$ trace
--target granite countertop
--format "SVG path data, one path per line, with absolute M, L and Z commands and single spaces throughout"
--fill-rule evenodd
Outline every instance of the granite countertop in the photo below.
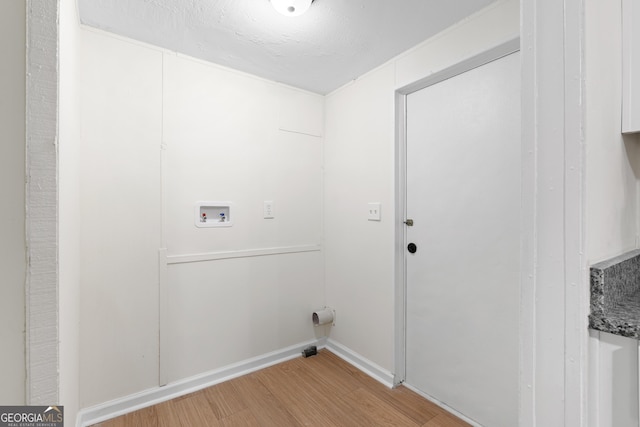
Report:
M 593 265 L 590 270 L 591 282 L 591 313 L 589 317 L 589 328 L 627 337 L 640 339 L 640 250 L 635 250 L 615 258 Z

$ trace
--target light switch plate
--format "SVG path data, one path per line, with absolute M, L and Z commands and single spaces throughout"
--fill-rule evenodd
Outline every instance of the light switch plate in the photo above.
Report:
M 374 203 L 369 203 L 368 206 L 368 220 L 371 221 L 380 221 L 381 219 L 381 204 L 380 202 L 376 202 Z
M 272 219 L 275 217 L 274 214 L 274 202 L 272 201 L 264 201 L 263 208 L 263 218 L 266 219 Z

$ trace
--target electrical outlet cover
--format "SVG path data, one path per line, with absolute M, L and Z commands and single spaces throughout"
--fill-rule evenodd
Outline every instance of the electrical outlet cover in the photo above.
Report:
M 381 219 L 381 203 L 379 202 L 375 202 L 373 203 L 369 203 L 368 206 L 368 220 L 371 221 L 380 221 Z

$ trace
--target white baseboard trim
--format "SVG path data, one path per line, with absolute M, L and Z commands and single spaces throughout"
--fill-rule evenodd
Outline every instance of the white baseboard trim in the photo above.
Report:
M 428 400 L 441 408 L 474 427 L 483 427 L 482 425 L 473 420 L 457 411 L 444 403 L 425 393 L 413 386 L 405 382 L 402 385 Z
M 326 349 L 330 351 L 357 368 L 383 384 L 390 388 L 394 388 L 394 375 L 390 372 L 348 348 L 328 338 L 326 344 Z
M 78 414 L 76 421 L 76 427 L 85 427 L 150 406 L 182 396 L 220 383 L 300 356 L 303 349 L 310 345 L 315 345 L 319 348 L 324 348 L 326 344 L 326 338 L 318 339 L 288 347 L 215 370 L 162 386 L 150 389 L 94 406 L 82 409 Z

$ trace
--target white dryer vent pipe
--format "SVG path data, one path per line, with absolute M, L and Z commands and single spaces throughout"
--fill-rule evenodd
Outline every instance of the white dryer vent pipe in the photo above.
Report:
M 313 312 L 312 317 L 313 325 L 316 326 L 328 324 L 334 322 L 335 318 L 335 310 L 328 307 L 323 307 L 325 308 Z

